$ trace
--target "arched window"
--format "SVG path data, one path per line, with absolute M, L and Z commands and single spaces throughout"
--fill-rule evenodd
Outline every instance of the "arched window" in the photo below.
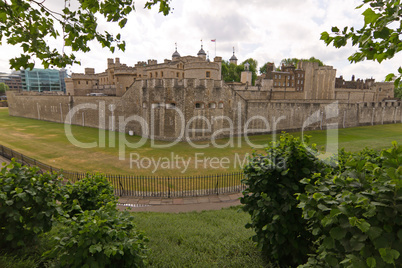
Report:
M 205 107 L 204 103 L 202 102 L 196 102 L 195 104 L 195 108 L 198 109 L 204 109 Z

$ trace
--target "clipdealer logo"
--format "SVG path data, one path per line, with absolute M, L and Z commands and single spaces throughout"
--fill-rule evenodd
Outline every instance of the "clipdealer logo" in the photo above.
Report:
M 123 116 L 115 116 L 116 105 L 106 106 L 105 100 L 98 103 L 85 103 L 74 106 L 66 116 L 64 127 L 66 136 L 73 145 L 82 148 L 103 148 L 107 147 L 112 148 L 118 147 L 119 160 L 126 160 L 127 154 L 127 149 L 137 149 L 143 147 L 148 141 L 151 148 L 171 148 L 180 142 L 185 140 L 193 149 L 202 149 L 210 147 L 221 149 L 241 147 L 244 141 L 250 148 L 257 149 L 265 148 L 268 144 L 254 144 L 248 136 L 253 133 L 272 133 L 272 141 L 276 140 L 278 123 L 287 119 L 286 116 L 274 117 L 270 125 L 268 119 L 262 116 L 254 116 L 247 119 L 243 125 L 242 118 L 242 106 L 238 102 L 236 122 L 227 116 L 218 116 L 210 118 L 203 116 L 195 116 L 186 121 L 183 113 L 178 107 L 168 107 L 177 113 L 179 125 L 179 134 L 173 141 L 157 144 L 154 139 L 155 135 L 155 108 L 152 108 L 149 122 L 139 115 Z M 147 169 L 153 173 L 158 170 L 175 169 L 183 173 L 190 168 L 201 169 L 226 169 L 231 167 L 238 168 L 244 166 L 248 158 L 248 154 L 244 156 L 236 153 L 232 156 L 224 157 L 209 157 L 201 153 L 196 153 L 192 156 L 181 156 L 172 151 L 170 155 L 156 158 L 143 156 L 136 152 L 129 153 L 130 169 Z M 339 112 L 338 102 L 334 102 L 325 106 L 323 110 L 318 110 L 305 119 L 302 125 L 302 138 L 306 128 L 314 124 L 320 124 L 320 129 L 327 130 L 325 157 L 336 157 L 338 149 L 338 125 L 337 120 Z M 98 111 L 99 129 L 98 141 L 88 142 L 81 142 L 74 137 L 72 129 L 73 118 L 86 110 L 94 110 Z M 135 143 L 128 141 L 126 135 L 127 125 L 133 121 L 141 127 L 142 135 Z M 210 141 L 206 143 L 195 143 L 191 138 L 192 134 L 201 133 L 210 133 Z M 264 128 L 257 129 L 249 127 L 254 120 L 258 120 L 263 123 Z M 214 130 L 212 125 L 220 121 L 229 127 Z M 201 129 L 192 128 L 193 122 L 202 122 L 205 127 Z M 223 144 L 216 140 L 223 134 L 228 136 L 227 142 Z M 108 144 L 106 144 L 106 129 L 110 130 Z M 235 139 L 240 132 L 244 138 Z M 110 117 L 106 120 L 107 108 Z M 305 142 L 306 149 L 311 150 Z M 117 130 L 114 125 L 118 125 Z M 118 136 L 116 144 L 116 134 Z

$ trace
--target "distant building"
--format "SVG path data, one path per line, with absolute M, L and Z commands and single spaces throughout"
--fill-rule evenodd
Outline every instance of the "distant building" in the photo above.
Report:
M 13 72 L 10 74 L 4 73 L 0 73 L 0 83 L 4 83 L 8 86 L 10 90 L 19 91 L 17 90 L 22 90 L 22 86 L 20 72 Z
M 20 70 L 21 75 L 22 89 L 24 91 L 42 92 L 55 91 L 65 92 L 66 90 L 65 82 L 65 78 L 67 78 L 67 74 L 65 69 L 58 70 L 50 69 L 35 69 L 31 70 Z

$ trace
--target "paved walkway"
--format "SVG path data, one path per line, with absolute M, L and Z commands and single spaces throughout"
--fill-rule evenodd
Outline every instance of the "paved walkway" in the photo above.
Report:
M 197 211 L 210 210 L 218 210 L 226 207 L 237 206 L 241 204 L 239 198 L 243 195 L 240 193 L 233 193 L 231 194 L 216 195 L 197 197 L 171 198 L 170 199 L 164 198 L 145 198 L 123 197 L 119 199 L 120 204 L 119 208 L 123 210 L 130 207 L 132 212 L 144 211 L 155 212 L 166 212 L 173 213 Z

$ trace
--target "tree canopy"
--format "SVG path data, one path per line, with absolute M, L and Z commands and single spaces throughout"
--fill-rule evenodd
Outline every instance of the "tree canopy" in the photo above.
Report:
M 8 84 L 7 86 L 5 83 L 1 82 L 0 85 L 0 95 L 6 94 L 4 93 L 9 90 Z
M 337 27 L 332 27 L 331 34 L 327 32 L 321 33 L 321 39 L 328 45 L 332 44 L 335 48 L 345 47 L 349 40 L 350 42 L 359 49 L 347 59 L 352 63 L 368 60 L 376 61 L 380 63 L 384 60 L 393 58 L 396 54 L 402 50 L 402 44 L 401 40 L 402 28 L 401 18 L 402 14 L 402 5 L 400 0 L 363 0 L 361 5 L 357 9 L 365 8 L 363 13 L 364 23 L 363 27 L 359 29 L 352 27 L 344 27 L 342 30 Z M 395 78 L 395 88 L 399 88 L 402 76 L 402 69 L 400 66 L 398 70 L 398 76 L 392 73 L 386 76 L 386 81 L 390 81 Z
M 237 65 L 236 65 L 227 61 L 222 61 L 222 79 L 226 82 L 240 82 L 241 78 L 241 72 L 245 70 L 244 65 L 245 63 L 249 63 L 250 65 L 249 69 L 252 73 L 252 82 L 253 86 L 257 77 L 257 68 L 258 62 L 254 59 L 250 58 Z
M 292 58 L 282 59 L 282 62 L 281 60 L 280 65 L 284 64 L 285 65 L 292 65 L 297 66 L 298 62 L 303 61 L 313 62 L 317 62 L 319 65 L 320 66 L 324 66 L 324 63 L 320 60 L 314 57 L 310 57 L 309 59 L 304 59 Z
M 117 48 L 124 51 L 126 43 L 121 38 L 120 33 L 113 34 L 106 31 L 102 32 L 98 30 L 98 17 L 104 17 L 108 23 L 116 23 L 121 28 L 125 27 L 129 16 L 135 9 L 133 0 L 80 0 L 73 3 L 69 0 L 64 0 L 64 6 L 61 11 L 52 10 L 48 2 L 41 0 L 0 0 L 0 46 L 4 42 L 13 45 L 20 45 L 24 53 L 10 60 L 11 69 L 33 68 L 35 64 L 35 58 L 40 60 L 45 69 L 50 66 L 63 67 L 79 62 L 73 53 L 79 51 L 86 52 L 90 51 L 89 42 L 93 40 L 108 48 L 113 52 Z M 148 0 L 144 7 L 149 9 L 155 5 L 159 5 L 159 11 L 166 15 L 170 13 L 170 0 Z M 60 38 L 65 41 L 62 49 L 52 48 L 48 43 L 52 39 Z M 72 52 L 68 54 L 63 48 L 69 47 Z M 74 8 L 75 3 L 79 6 Z

